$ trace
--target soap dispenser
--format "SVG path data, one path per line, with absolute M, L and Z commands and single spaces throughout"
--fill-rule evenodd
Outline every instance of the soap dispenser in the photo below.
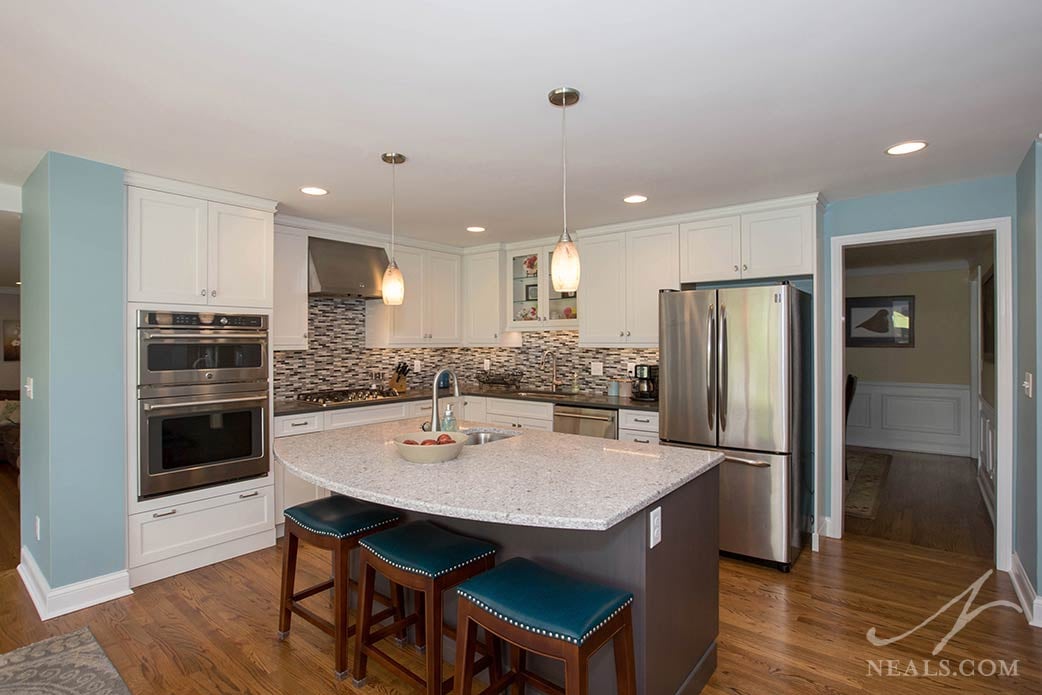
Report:
M 448 432 L 453 432 L 458 431 L 458 424 L 454 414 L 452 403 L 446 405 L 445 413 L 441 420 L 441 431 Z

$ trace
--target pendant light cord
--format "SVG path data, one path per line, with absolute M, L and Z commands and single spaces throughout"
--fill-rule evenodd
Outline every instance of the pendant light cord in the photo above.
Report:
M 395 219 L 396 197 L 396 172 L 397 162 L 392 160 L 392 193 L 391 216 L 391 222 L 392 226 L 391 233 L 391 262 L 395 263 Z
M 566 122 L 567 98 L 566 96 L 561 105 L 562 113 L 562 196 L 563 228 L 562 239 L 565 240 L 569 239 L 567 224 L 567 155 L 566 132 Z

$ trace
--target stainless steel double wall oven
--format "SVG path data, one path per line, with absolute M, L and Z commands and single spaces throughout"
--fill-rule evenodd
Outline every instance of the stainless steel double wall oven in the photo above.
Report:
M 266 316 L 154 311 L 138 311 L 139 498 L 147 498 L 264 475 L 269 471 L 268 437 L 269 391 L 268 320 Z

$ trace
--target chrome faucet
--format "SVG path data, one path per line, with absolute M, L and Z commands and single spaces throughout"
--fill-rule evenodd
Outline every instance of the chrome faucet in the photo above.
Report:
M 555 351 L 551 350 L 546 350 L 543 355 L 540 364 L 540 368 L 544 367 L 548 356 L 552 361 L 551 384 L 551 392 L 556 393 L 558 387 L 561 383 L 557 377 L 557 360 Z
M 454 389 L 454 396 L 458 404 L 460 393 L 458 379 L 453 370 L 449 368 L 442 368 L 434 376 L 432 388 L 432 414 L 430 423 L 430 431 L 433 432 L 441 431 L 439 408 L 439 395 L 438 382 L 442 375 L 447 373 L 451 378 Z

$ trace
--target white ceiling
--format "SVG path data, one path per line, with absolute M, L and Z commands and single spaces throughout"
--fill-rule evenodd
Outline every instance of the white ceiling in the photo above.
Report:
M 0 288 L 14 287 L 19 279 L 20 237 L 20 214 L 0 210 Z
M 331 0 L 228 2 L 185 0 L 178 2 L 37 0 L 3 3 L 0 13 L 0 73 L 7 98 L 0 112 L 0 182 L 21 184 L 45 150 L 62 151 L 140 171 L 280 200 L 283 212 L 375 230 L 388 230 L 389 173 L 378 153 L 395 148 L 411 157 L 399 173 L 401 233 L 458 245 L 546 236 L 559 230 L 559 112 L 547 104 L 546 91 L 563 83 L 581 89 L 584 99 L 570 112 L 570 225 L 576 228 L 816 191 L 835 199 L 990 175 L 1011 175 L 1042 125 L 1041 41 L 1042 3 L 1037 0 L 857 0 L 597 2 L 335 2 Z M 884 147 L 912 137 L 931 142 L 925 153 L 900 159 L 883 156 Z M 329 188 L 331 195 L 315 200 L 297 192 L 305 183 Z M 651 197 L 645 205 L 626 206 L 620 198 L 636 191 Z M 486 226 L 483 236 L 462 231 L 466 225 Z

